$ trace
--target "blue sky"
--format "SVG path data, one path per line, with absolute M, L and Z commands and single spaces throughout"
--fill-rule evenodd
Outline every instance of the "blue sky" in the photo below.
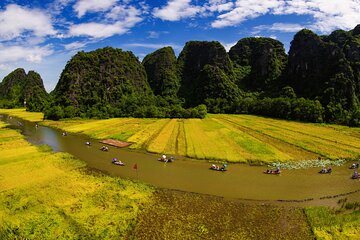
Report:
M 220 42 L 228 49 L 236 43 L 240 38 L 261 36 L 274 38 L 282 42 L 287 50 L 295 33 L 302 28 L 308 28 L 319 34 L 327 34 L 336 29 L 350 30 L 360 23 L 360 0 L 264 0 L 260 1 L 252 0 L 92 0 L 1 0 L 0 5 L 0 80 L 16 68 L 21 67 L 28 71 L 35 70 L 42 76 L 46 88 L 49 92 L 54 88 L 67 61 L 79 50 L 90 51 L 101 47 L 110 46 L 131 51 L 141 60 L 145 55 L 165 46 L 172 46 L 177 55 L 188 40 L 216 40 Z

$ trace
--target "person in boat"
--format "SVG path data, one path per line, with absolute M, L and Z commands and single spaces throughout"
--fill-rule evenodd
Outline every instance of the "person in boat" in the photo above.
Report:
M 355 179 L 360 177 L 359 176 L 359 175 L 357 171 L 354 171 L 354 173 L 352 177 L 353 178 Z
M 107 146 L 103 146 L 99 149 L 103 151 L 108 151 L 109 150 Z
M 277 173 L 280 173 L 280 167 L 277 167 L 275 171 L 273 172 Z
M 359 168 L 359 163 L 353 163 L 351 167 L 353 169 Z
M 327 173 L 331 173 L 332 171 L 332 167 L 330 166 L 326 171 Z
M 227 165 L 225 164 L 223 164 L 220 170 L 224 171 L 225 170 L 226 170 Z
M 87 145 L 90 146 L 91 144 L 92 143 L 88 141 L 84 143 Z
M 62 135 L 63 136 L 67 136 L 67 132 L 63 132 Z
M 112 160 L 112 164 L 113 163 L 117 162 L 118 159 L 117 158 L 113 158 Z
M 326 171 L 327 171 L 325 167 L 323 166 L 320 172 L 321 173 L 326 173 Z

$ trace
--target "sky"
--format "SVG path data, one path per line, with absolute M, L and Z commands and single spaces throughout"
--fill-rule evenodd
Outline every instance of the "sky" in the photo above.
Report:
M 0 0 L 0 80 L 16 68 L 23 68 L 27 71 L 34 70 L 41 75 L 47 92 L 53 90 L 66 63 L 79 51 L 90 51 L 103 47 L 109 46 L 133 52 L 141 61 L 146 55 L 164 46 L 172 46 L 178 56 L 187 41 L 193 40 L 208 41 L 220 41 L 228 51 L 240 39 L 246 37 L 269 37 L 282 41 L 287 52 L 295 33 L 304 28 L 310 29 L 320 35 L 328 34 L 337 29 L 350 30 L 360 23 L 360 0 L 251 0 L 97 0 Z

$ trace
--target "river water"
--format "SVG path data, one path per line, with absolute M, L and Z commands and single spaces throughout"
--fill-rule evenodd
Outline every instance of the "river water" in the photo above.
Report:
M 78 134 L 70 134 L 63 136 L 60 130 L 42 126 L 36 128 L 34 123 L 1 115 L 0 119 L 19 129 L 29 142 L 36 145 L 47 144 L 55 151 L 67 152 L 86 162 L 89 168 L 96 169 L 112 176 L 119 176 L 123 178 L 136 179 L 159 187 L 220 196 L 231 198 L 262 200 L 292 200 L 317 199 L 328 196 L 332 196 L 360 190 L 360 181 L 350 179 L 353 171 L 347 168 L 351 163 L 338 167 L 333 167 L 333 174 L 319 174 L 316 168 L 296 170 L 283 170 L 281 175 L 272 175 L 262 174 L 266 167 L 256 166 L 250 166 L 246 164 L 230 164 L 227 172 L 220 172 L 209 170 L 210 165 L 207 161 L 188 159 L 181 157 L 172 163 L 164 163 L 157 161 L 158 156 L 153 154 L 125 149 L 109 147 L 109 152 L 104 152 L 99 149 L 103 144 L 84 135 Z M 124 166 L 117 166 L 110 162 L 115 157 L 127 164 Z M 86 146 L 85 141 L 92 141 L 92 146 Z M 132 168 L 135 163 L 138 167 L 137 171 Z

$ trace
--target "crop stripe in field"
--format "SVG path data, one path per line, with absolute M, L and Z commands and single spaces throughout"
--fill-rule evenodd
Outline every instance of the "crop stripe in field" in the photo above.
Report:
M 346 153 L 351 153 L 353 157 L 359 155 L 360 151 L 359 148 L 350 145 L 344 146 L 344 144 L 339 144 L 335 141 L 330 141 L 326 139 L 307 134 L 302 132 L 289 130 L 285 128 L 284 134 L 282 134 L 276 133 L 280 135 L 285 135 L 288 139 L 293 139 L 295 143 L 298 139 L 290 133 L 292 133 L 296 134 L 302 137 L 302 141 L 298 141 L 298 145 L 302 145 L 305 144 L 304 148 L 309 150 L 309 148 L 312 144 L 316 144 L 320 148 L 324 149 L 324 147 L 328 147 L 334 150 L 335 151 L 330 152 L 328 151 L 326 152 L 330 154 L 344 152 L 336 157 L 348 157 L 344 155 L 341 154 Z M 275 130 L 282 130 L 282 128 L 268 124 L 268 125 L 272 126 Z M 310 144 L 309 140 L 311 140 L 311 144 Z M 321 154 L 321 152 L 318 153 Z M 311 138 L 309 139 L 306 138 Z
M 179 129 L 177 139 L 176 138 L 177 144 L 177 155 L 182 155 L 187 156 L 187 149 L 188 147 L 187 140 L 185 132 L 185 126 L 184 121 L 183 119 L 179 120 L 178 118 L 179 125 Z M 184 144 L 182 148 L 181 147 L 181 141 L 179 140 L 184 140 L 182 141 Z M 183 139 L 182 137 L 183 135 Z
M 258 131 L 262 132 L 262 133 L 270 135 L 271 137 L 278 138 L 289 143 L 300 147 L 308 151 L 311 151 L 317 153 L 321 156 L 330 158 L 349 157 L 357 157 L 359 154 L 359 148 L 351 147 L 354 149 L 346 149 L 346 148 L 331 144 L 331 142 L 326 141 L 319 139 L 315 139 L 306 135 L 302 135 L 301 133 L 294 133 L 299 136 L 292 136 L 289 131 L 287 132 L 281 131 L 281 128 L 273 128 L 275 131 L 264 128 L 262 127 L 267 124 L 260 120 L 259 121 L 255 121 L 255 123 L 259 129 Z M 236 116 L 240 120 L 249 120 L 245 117 L 242 117 Z M 297 137 L 302 137 L 301 140 Z M 288 139 L 292 141 L 288 141 Z
M 304 152 L 307 155 L 312 159 L 318 156 L 320 154 L 319 153 L 306 149 L 303 148 L 283 139 L 279 138 L 276 137 L 260 131 L 261 130 L 256 130 L 245 126 L 235 121 L 228 119 L 223 116 L 216 118 L 225 121 L 237 128 L 241 131 L 248 135 L 252 136 L 260 141 L 264 141 L 264 138 L 271 141 L 265 143 L 267 143 L 282 152 L 284 151 L 283 149 L 279 147 L 279 143 L 280 144 L 296 149 L 296 151 Z M 299 157 L 294 155 L 294 154 L 295 153 L 286 153 L 295 157 Z
M 337 139 L 333 141 L 332 137 L 324 137 L 325 133 L 322 131 L 329 131 L 329 130 L 336 133 L 336 132 L 341 136 L 345 137 L 349 139 L 345 139 L 349 142 L 356 143 L 360 140 L 359 136 L 355 136 L 351 133 L 355 133 L 351 131 L 350 130 L 349 135 L 343 133 L 338 128 L 325 126 L 317 126 L 311 123 L 302 123 L 304 129 L 305 127 L 306 131 L 301 131 L 293 130 L 291 125 L 295 123 L 293 122 L 289 122 L 282 120 L 266 119 L 260 118 L 262 117 L 257 117 L 257 122 L 271 126 L 282 131 L 285 130 L 303 135 L 309 136 L 309 137 L 322 140 L 326 142 L 336 143 L 338 145 L 343 145 L 343 146 L 352 148 L 356 149 L 360 147 L 360 145 L 355 144 L 351 145 L 343 142 L 346 140 L 337 137 Z M 250 120 L 245 116 L 237 116 L 237 118 L 244 120 Z M 281 121 L 282 125 L 281 124 L 281 129 L 277 124 L 276 126 L 276 121 Z M 317 133 L 317 135 L 312 134 L 312 132 L 316 132 L 315 130 L 318 130 L 324 133 Z M 312 129 L 309 130 L 310 125 L 311 127 L 318 128 L 311 131 Z M 351 135 L 350 139 L 349 136 L 350 135 Z
M 160 128 L 149 137 L 147 141 L 145 141 L 143 146 L 144 146 L 147 151 L 148 149 L 151 144 L 160 134 L 163 129 L 164 128 L 170 123 L 171 119 L 165 119 L 168 120 L 164 123 L 163 127 Z
M 110 124 L 108 124 L 105 122 L 101 125 L 94 128 L 92 128 L 92 132 L 91 134 L 97 138 L 102 138 L 107 135 L 108 135 L 109 132 L 113 132 L 114 129 L 116 129 L 116 127 L 120 125 L 121 126 L 133 121 L 133 119 L 127 119 L 125 120 L 121 119 L 121 121 L 117 119 L 115 120 L 117 120 Z M 106 126 L 106 128 L 103 127 Z
M 334 143 L 345 146 L 346 147 L 348 147 L 355 148 L 359 146 L 356 146 L 348 144 L 335 140 L 334 140 L 327 138 L 323 137 L 320 135 L 316 135 L 308 133 L 303 131 L 299 131 L 285 127 L 283 124 L 281 128 L 277 127 L 279 126 L 274 124 L 268 123 L 266 124 L 273 127 L 274 127 L 278 129 L 285 129 L 285 130 L 301 134 L 301 135 L 305 135 L 326 141 L 333 143 Z

